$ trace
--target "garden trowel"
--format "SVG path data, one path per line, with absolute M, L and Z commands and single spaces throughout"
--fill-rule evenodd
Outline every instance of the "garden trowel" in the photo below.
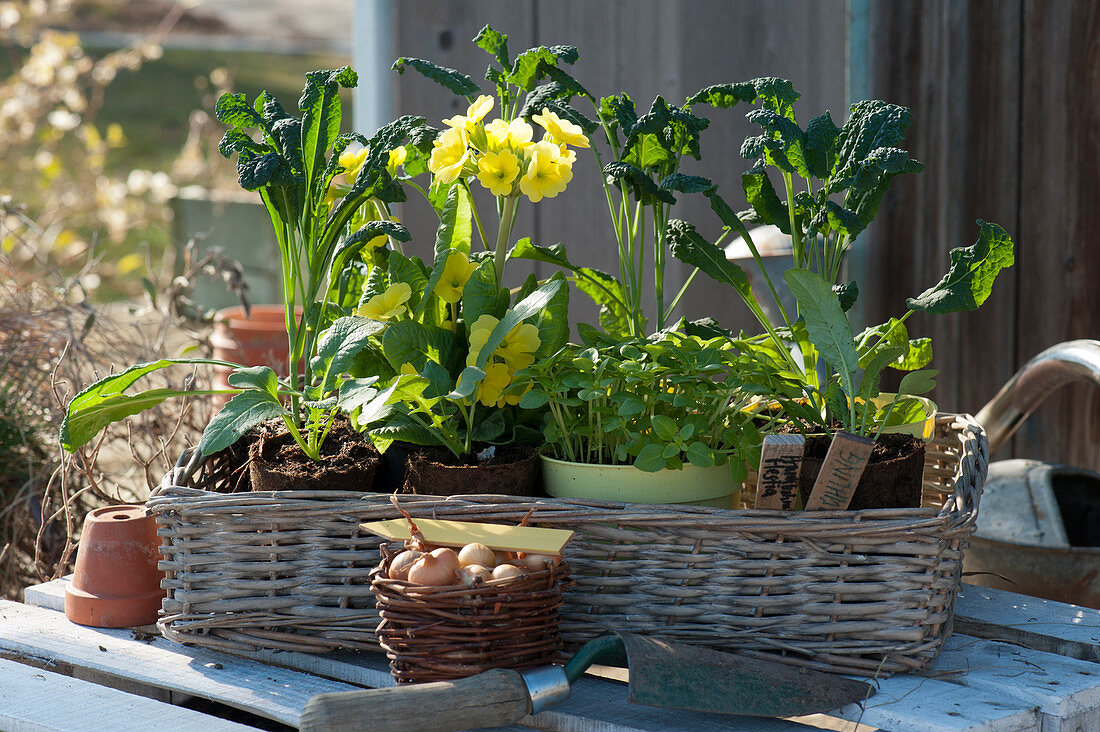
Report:
M 549 666 L 523 671 L 495 669 L 460 680 L 316 695 L 306 704 L 300 720 L 301 730 L 369 730 L 393 732 L 416 729 L 453 730 L 508 725 L 570 697 L 570 686 L 593 664 L 626 665 L 629 669 L 629 701 L 640 704 L 713 713 L 778 717 L 786 717 L 822 712 L 864 700 L 875 692 L 869 684 L 826 673 L 799 668 L 777 662 L 663 641 L 623 632 L 602 636 L 582 646 L 565 666 Z

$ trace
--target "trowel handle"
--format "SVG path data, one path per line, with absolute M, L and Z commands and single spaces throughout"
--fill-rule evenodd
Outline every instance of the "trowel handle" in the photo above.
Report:
M 311 698 L 304 707 L 300 720 L 300 729 L 304 732 L 308 730 L 370 730 L 374 732 L 400 732 L 408 730 L 456 730 L 513 724 L 530 712 L 531 702 L 526 683 L 519 672 L 506 669 L 494 669 L 456 681 L 427 683 L 357 691 L 319 694 Z

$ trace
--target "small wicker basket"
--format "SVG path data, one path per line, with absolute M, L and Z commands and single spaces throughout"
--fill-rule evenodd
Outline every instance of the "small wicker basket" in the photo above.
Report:
M 381 619 L 376 631 L 380 645 L 390 660 L 391 674 L 398 683 L 415 683 L 458 679 L 494 668 L 527 669 L 555 662 L 562 648 L 559 630 L 559 610 L 562 604 L 562 594 L 569 584 L 569 567 L 565 563 L 509 580 L 493 580 L 470 587 L 431 587 L 386 578 L 390 557 L 386 556 L 372 574 L 372 585 Z
M 920 669 L 932 661 L 950 633 L 963 553 L 973 528 L 988 464 L 988 446 L 981 428 L 969 416 L 941 415 L 926 454 L 922 508 L 826 512 L 734 511 L 692 506 L 665 506 L 497 496 L 403 496 L 402 505 L 412 516 L 515 524 L 531 511 L 529 524 L 574 530 L 566 555 L 575 584 L 563 601 L 561 633 L 567 651 L 609 630 L 625 630 L 683 642 L 783 656 L 789 662 L 844 673 L 879 675 Z M 172 640 L 231 650 L 282 649 L 317 652 L 343 648 L 377 649 L 375 599 L 369 575 L 380 560 L 379 539 L 360 530 L 359 522 L 399 517 L 387 495 L 310 492 L 220 494 L 202 489 L 228 479 L 225 464 L 184 455 L 147 503 L 160 525 L 168 594 L 158 626 Z M 746 486 L 742 501 L 751 506 L 753 486 Z

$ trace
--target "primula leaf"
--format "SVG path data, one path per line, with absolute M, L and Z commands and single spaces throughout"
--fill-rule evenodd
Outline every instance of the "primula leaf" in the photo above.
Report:
M 249 389 L 235 396 L 211 419 L 204 431 L 199 444 L 199 451 L 204 455 L 211 455 L 232 445 L 251 428 L 268 419 L 288 416 L 289 413 L 276 397 L 264 391 Z
M 158 405 L 170 397 L 193 395 L 191 391 L 170 389 L 154 389 L 132 394 L 123 393 L 139 379 L 151 373 L 173 365 L 214 365 L 241 368 L 226 361 L 207 359 L 162 359 L 157 361 L 137 364 L 117 374 L 108 376 L 92 384 L 73 397 L 69 404 L 59 432 L 60 445 L 71 453 L 85 444 L 108 425 Z
M 464 185 L 453 185 L 448 192 L 436 238 L 435 249 L 437 253 L 443 250 L 451 249 L 460 251 L 469 256 L 471 252 L 472 227 L 472 210 L 469 192 Z
M 471 366 L 467 366 L 460 373 L 453 391 L 445 396 L 449 399 L 454 400 L 467 399 L 473 396 L 476 391 L 478 384 L 485 378 L 486 373 L 483 369 Z
M 433 301 L 434 291 L 443 275 L 448 257 L 453 252 L 458 250 L 449 250 L 437 251 L 435 257 L 427 282 L 424 287 L 424 295 L 420 302 L 419 306 L 414 311 L 418 316 L 422 316 L 427 309 L 428 304 Z
M 906 300 L 909 308 L 933 314 L 939 314 L 976 309 L 988 298 L 997 275 L 1002 268 L 1011 266 L 1014 262 L 1012 239 L 1001 226 L 978 219 L 977 223 L 981 231 L 978 239 L 973 246 L 956 248 L 950 251 L 951 266 L 940 282 L 917 297 Z
M 503 310 L 507 308 L 507 297 L 505 293 L 502 304 L 502 289 L 498 287 L 494 264 L 491 258 L 481 262 L 467 281 L 462 292 L 461 306 L 463 319 L 469 328 L 481 315 L 490 315 L 497 318 L 501 316 Z
M 421 298 L 427 294 L 426 286 L 428 279 L 427 269 L 421 260 L 417 257 L 409 258 L 396 251 L 389 251 L 387 258 L 388 277 L 391 283 L 401 282 L 409 285 L 411 289 L 411 295 L 407 305 L 410 311 L 414 312 L 418 309 Z
M 547 305 L 540 311 L 535 319 L 535 323 L 539 330 L 540 345 L 535 353 L 535 357 L 540 360 L 549 357 L 563 347 L 568 340 L 569 332 L 568 312 L 569 308 L 569 288 L 563 284 Z M 549 281 L 561 281 L 566 278 L 562 273 L 556 272 Z
M 454 93 L 468 98 L 480 92 L 480 88 L 471 77 L 456 70 L 440 66 L 424 59 L 409 57 L 402 57 L 395 61 L 392 68 L 403 74 L 407 65 L 411 67 L 429 79 L 443 86 Z
M 362 407 L 376 397 L 380 393 L 376 386 L 379 380 L 379 376 L 372 376 L 367 378 L 356 378 L 348 379 L 340 384 L 337 403 L 343 412 L 349 412 Z
M 511 67 L 507 44 L 508 36 L 493 29 L 487 23 L 473 39 L 474 44 L 494 57 L 503 68 L 507 69 Z
M 479 354 L 476 366 L 483 369 L 488 360 L 504 338 L 510 331 L 525 320 L 536 314 L 549 304 L 563 284 L 561 280 L 551 280 L 540 287 L 509 310 L 493 329 Z
M 358 352 L 370 346 L 370 339 L 387 327 L 384 323 L 359 316 L 347 316 L 337 319 L 322 336 L 317 346 L 316 356 L 310 362 L 314 373 L 322 377 L 321 390 L 325 393 L 336 389 L 339 376 L 347 371 L 353 363 Z
M 833 291 L 829 282 L 819 274 L 808 270 L 790 269 L 783 275 L 799 306 L 799 312 L 803 315 L 810 340 L 822 356 L 835 370 L 839 376 L 844 394 L 854 398 L 853 377 L 858 368 L 858 358 L 850 325 L 841 307 L 838 295 Z
M 499 410 L 492 410 L 486 418 L 478 422 L 473 428 L 470 436 L 472 441 L 481 442 L 491 442 L 501 437 L 504 433 L 506 429 L 506 425 L 503 413 Z
M 383 333 L 382 340 L 383 354 L 394 369 L 399 371 L 403 364 L 410 363 L 418 372 L 423 370 L 426 362 L 430 360 L 447 367 L 456 361 L 455 355 L 456 343 L 454 334 L 446 329 L 422 324 L 407 320 L 403 320 L 388 325 Z

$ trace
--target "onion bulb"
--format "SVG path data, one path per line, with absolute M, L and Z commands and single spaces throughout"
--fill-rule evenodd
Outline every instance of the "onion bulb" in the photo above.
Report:
M 476 564 L 471 564 L 462 567 L 458 570 L 456 576 L 461 584 L 467 586 L 472 586 L 479 582 L 486 582 L 493 578 L 492 571 L 484 566 Z
M 522 577 L 527 573 L 524 569 L 512 564 L 502 564 L 494 568 L 492 572 L 493 579 L 513 579 Z
M 409 569 L 413 563 L 423 555 L 422 552 L 414 550 L 406 550 L 395 556 L 391 562 L 387 574 L 388 579 L 401 580 L 408 580 Z
M 457 556 L 451 549 L 438 549 L 428 554 L 423 555 L 414 562 L 409 569 L 408 578 L 411 583 L 432 586 L 447 586 L 455 583 L 455 573 L 458 568 Z
M 513 561 L 518 565 L 526 568 L 532 571 L 539 571 L 543 570 L 549 565 L 557 566 L 561 560 L 560 556 L 555 555 L 535 554 L 524 554 L 523 556 Z
M 459 551 L 458 558 L 460 566 L 464 567 L 472 565 L 478 565 L 488 568 L 492 568 L 496 566 L 497 562 L 496 556 L 492 549 L 481 543 L 474 542 L 466 545 Z

